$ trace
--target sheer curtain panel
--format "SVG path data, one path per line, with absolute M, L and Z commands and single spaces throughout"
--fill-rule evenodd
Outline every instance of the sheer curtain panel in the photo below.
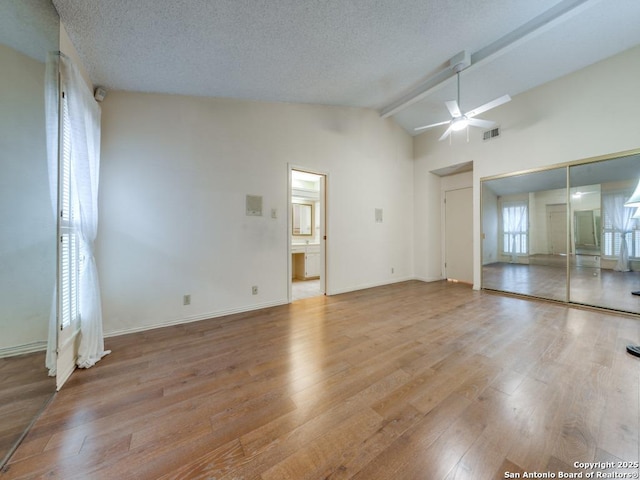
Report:
M 616 265 L 613 270 L 617 271 L 626 272 L 630 271 L 630 266 L 627 242 L 627 237 L 632 231 L 635 220 L 632 218 L 634 214 L 635 210 L 624 206 L 625 202 L 629 198 L 630 192 L 624 191 L 619 192 L 610 192 L 602 194 L 602 202 L 604 219 L 605 225 L 610 224 L 614 234 L 614 240 L 618 235 L 620 239 L 620 248 Z
M 526 254 L 528 251 L 528 206 L 526 202 L 504 202 L 503 207 L 503 231 L 504 235 L 503 242 L 503 249 L 504 253 L 509 253 L 511 257 L 511 262 L 517 263 L 519 254 Z
M 58 81 L 60 52 L 50 52 L 47 57 L 45 69 L 45 96 L 46 146 L 50 192 L 53 219 L 57 221 L 58 201 L 58 152 L 59 122 L 58 109 L 59 87 Z M 45 363 L 49 376 L 56 376 L 57 366 L 57 286 L 54 278 L 52 289 L 52 298 L 51 309 L 49 318 L 47 347 Z
M 80 258 L 78 289 L 79 293 L 80 337 L 77 364 L 80 368 L 89 368 L 111 351 L 104 350 L 101 303 L 98 275 L 94 254 L 94 243 L 96 238 L 98 225 L 98 197 L 100 154 L 100 108 L 80 73 L 69 58 L 62 54 L 60 58 L 60 76 L 67 100 L 70 130 L 71 156 L 71 187 L 74 191 L 79 207 L 79 214 L 75 226 L 78 233 Z

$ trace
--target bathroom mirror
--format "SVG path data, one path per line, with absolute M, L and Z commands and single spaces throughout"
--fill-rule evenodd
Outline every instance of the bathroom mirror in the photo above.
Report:
M 45 67 L 48 53 L 59 50 L 59 21 L 57 13 L 50 0 L 3 0 L 0 4 L 0 161 L 0 216 L 2 223 L 0 240 L 0 370 L 0 466 L 6 462 L 33 420 L 44 407 L 55 391 L 55 378 L 49 377 L 45 364 L 45 353 L 56 278 L 56 221 L 52 199 L 58 197 L 55 191 L 51 194 L 47 160 L 47 149 L 45 125 Z
M 293 203 L 292 206 L 293 211 L 292 216 L 293 220 L 292 225 L 292 234 L 298 236 L 313 236 L 313 204 L 297 203 Z

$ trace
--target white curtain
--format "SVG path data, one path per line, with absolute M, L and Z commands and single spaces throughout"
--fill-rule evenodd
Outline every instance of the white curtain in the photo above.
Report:
M 52 214 L 57 223 L 58 187 L 58 139 L 59 129 L 58 106 L 59 91 L 58 84 L 59 60 L 59 52 L 50 52 L 47 57 L 45 72 L 45 111 L 46 127 L 47 157 Z M 45 362 L 49 376 L 55 376 L 57 369 L 57 283 L 54 277 L 51 308 L 49 319 L 47 349 Z
M 613 270 L 624 272 L 630 271 L 630 265 L 626 237 L 628 233 L 632 232 L 634 221 L 633 216 L 636 209 L 623 206 L 631 194 L 631 192 L 612 192 L 602 193 L 602 202 L 604 214 L 611 223 L 614 234 L 620 234 L 621 238 L 620 250 L 617 263 Z
M 523 202 L 506 202 L 503 206 L 503 226 L 505 247 L 504 250 L 510 253 L 512 262 L 517 262 L 517 254 L 522 253 L 526 253 L 526 246 L 522 246 L 527 240 L 526 236 L 528 224 L 528 211 L 527 204 Z
M 102 324 L 101 301 L 97 269 L 94 256 L 94 243 L 97 235 L 98 219 L 98 196 L 100 153 L 100 108 L 80 73 L 67 56 L 60 55 L 60 77 L 67 99 L 70 125 L 71 161 L 71 188 L 75 190 L 79 205 L 80 218 L 77 224 L 80 240 L 79 310 L 80 316 L 80 339 L 77 364 L 81 368 L 89 368 L 110 351 L 105 351 Z

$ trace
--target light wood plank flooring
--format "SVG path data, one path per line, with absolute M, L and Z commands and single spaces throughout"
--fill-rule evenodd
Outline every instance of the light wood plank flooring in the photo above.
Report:
M 443 282 L 425 283 L 414 281 L 335 296 L 306 299 L 284 306 L 108 339 L 106 346 L 114 351 L 93 368 L 76 372 L 39 419 L 0 477 L 16 479 L 297 479 L 505 479 L 505 472 L 575 472 L 574 462 L 639 461 L 640 359 L 625 353 L 625 344 L 640 342 L 640 319 L 470 290 L 468 286 Z M 638 472 L 634 469 L 612 469 L 621 473 Z
M 50 399 L 56 390 L 55 378 L 48 376 L 45 366 L 45 352 L 39 352 L 0 359 L 0 466 L 7 457 L 20 439 L 24 432 Z

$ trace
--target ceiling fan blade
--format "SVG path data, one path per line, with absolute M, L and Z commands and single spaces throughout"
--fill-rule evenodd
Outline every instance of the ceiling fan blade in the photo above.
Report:
M 446 101 L 445 104 L 453 118 L 462 116 L 459 106 L 457 101 L 453 100 L 454 101 Z
M 465 114 L 468 118 L 471 118 L 487 111 L 510 101 L 511 97 L 508 95 L 504 95 L 470 111 Z
M 469 118 L 468 121 L 468 125 L 471 126 L 483 128 L 488 129 L 493 127 L 497 125 L 497 123 L 493 121 L 486 120 L 474 118 Z
M 442 136 L 439 139 L 439 141 L 441 141 L 445 139 L 452 131 L 452 127 L 450 126 L 449 126 Z
M 445 121 L 432 124 L 414 128 L 414 131 L 419 131 L 424 130 L 438 126 L 451 123 L 450 122 L 450 120 Z

